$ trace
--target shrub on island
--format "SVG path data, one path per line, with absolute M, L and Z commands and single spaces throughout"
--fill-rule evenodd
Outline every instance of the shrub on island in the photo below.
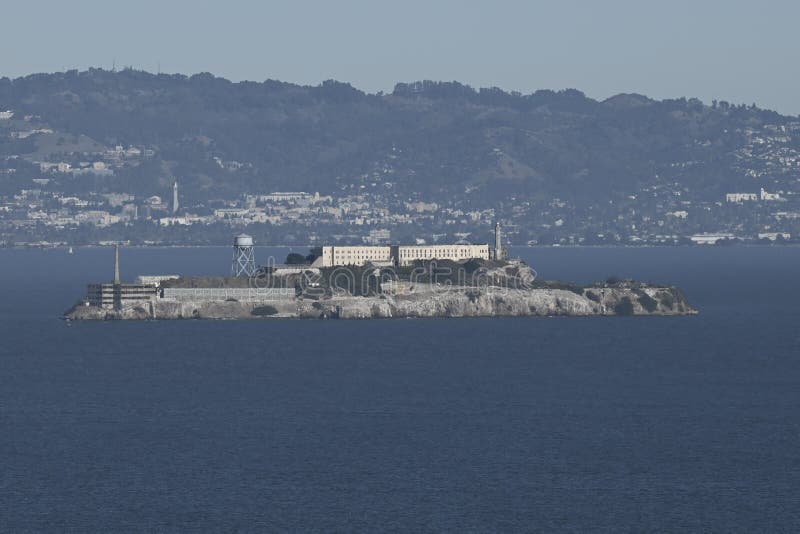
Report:
M 649 295 L 644 291 L 639 289 L 635 289 L 634 292 L 637 296 L 639 302 L 642 306 L 647 312 L 652 313 L 656 311 L 658 307 L 658 302 Z
M 614 311 L 616 315 L 623 316 L 629 316 L 634 314 L 634 307 L 632 302 L 628 296 L 621 298 L 619 302 L 614 306 Z
M 278 310 L 273 306 L 269 305 L 260 306 L 255 308 L 250 313 L 255 316 L 269 316 L 277 314 Z

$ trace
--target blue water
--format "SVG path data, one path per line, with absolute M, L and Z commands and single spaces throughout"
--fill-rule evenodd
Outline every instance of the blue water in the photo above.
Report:
M 0 250 L 0 530 L 5 532 L 346 531 L 716 531 L 797 532 L 800 526 L 800 248 L 731 248 L 579 249 L 520 249 L 543 277 L 588 281 L 618 275 L 680 285 L 701 315 L 675 318 L 586 318 L 340 321 L 64 323 L 56 317 L 84 292 L 85 281 L 111 278 L 109 250 L 45 251 Z M 226 249 L 122 250 L 123 274 L 178 272 L 205 274 L 226 271 L 229 259 Z

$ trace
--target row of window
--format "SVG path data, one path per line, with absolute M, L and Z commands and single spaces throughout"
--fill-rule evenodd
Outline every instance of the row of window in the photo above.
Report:
M 471 258 L 477 256 L 488 256 L 488 247 L 483 247 L 477 250 L 473 248 L 453 248 L 449 247 L 433 248 L 398 247 L 399 259 L 405 261 L 416 259 L 451 258 L 460 259 Z M 380 249 L 366 250 L 362 249 L 348 250 L 336 249 L 332 251 L 333 264 L 362 262 L 370 260 L 386 261 L 390 259 L 388 246 Z
M 424 256 L 429 257 L 434 256 L 440 256 L 444 257 L 448 256 L 469 257 L 474 255 L 473 251 L 463 249 L 454 251 L 442 250 L 426 250 L 418 251 L 414 250 L 412 251 L 400 250 L 400 257 L 420 257 Z

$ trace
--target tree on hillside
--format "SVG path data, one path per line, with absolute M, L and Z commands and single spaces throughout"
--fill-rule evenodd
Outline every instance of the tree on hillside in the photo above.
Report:
M 306 257 L 303 255 L 298 253 L 292 252 L 287 255 L 285 262 L 288 265 L 301 265 L 306 263 Z

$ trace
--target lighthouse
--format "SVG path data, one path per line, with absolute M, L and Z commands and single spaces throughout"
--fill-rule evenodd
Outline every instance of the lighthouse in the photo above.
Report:
M 495 241 L 494 246 L 494 260 L 502 260 L 506 259 L 506 255 L 502 245 L 502 241 L 501 226 L 498 220 L 495 225 L 494 232 Z

